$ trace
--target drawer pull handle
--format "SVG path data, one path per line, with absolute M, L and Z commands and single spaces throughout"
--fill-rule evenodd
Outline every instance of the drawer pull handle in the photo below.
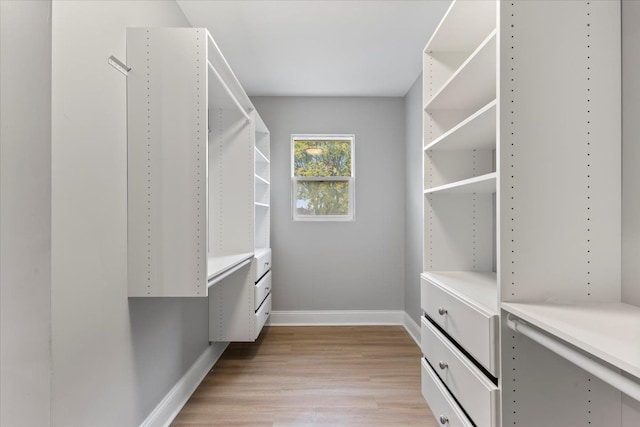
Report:
M 265 292 L 268 292 L 270 289 L 270 287 L 266 287 L 265 290 Z
M 440 307 L 438 308 L 438 312 L 440 315 L 444 315 L 448 313 L 447 309 Z
M 445 415 L 440 415 L 439 420 L 442 425 L 449 423 L 449 421 L 448 417 L 444 416 Z
M 444 370 L 444 369 L 448 368 L 448 364 L 445 362 L 444 361 L 440 361 L 439 364 L 440 369 Z
M 271 264 L 269 262 L 265 262 L 264 265 L 266 267 L 267 267 Z
M 265 311 L 265 317 L 269 315 L 269 314 L 268 310 L 266 313 Z

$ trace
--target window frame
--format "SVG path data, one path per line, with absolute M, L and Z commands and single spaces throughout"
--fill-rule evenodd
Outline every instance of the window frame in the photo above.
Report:
M 309 222 L 344 222 L 355 221 L 355 134 L 291 134 L 290 153 L 291 201 L 292 221 Z M 295 142 L 298 140 L 310 141 L 314 140 L 325 141 L 340 141 L 349 140 L 351 144 L 351 176 L 301 177 L 295 176 Z M 349 211 L 348 215 L 300 215 L 296 212 L 297 192 L 298 183 L 303 182 L 315 182 L 320 182 L 333 181 L 349 183 Z

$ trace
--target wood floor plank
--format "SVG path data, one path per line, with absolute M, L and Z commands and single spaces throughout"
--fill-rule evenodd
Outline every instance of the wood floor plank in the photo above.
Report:
M 267 426 L 271 427 L 310 426 L 409 426 L 434 427 L 438 425 L 421 395 L 420 386 L 420 350 L 401 326 L 328 326 L 324 327 L 266 327 L 256 343 L 232 343 L 203 381 L 174 421 L 172 426 Z

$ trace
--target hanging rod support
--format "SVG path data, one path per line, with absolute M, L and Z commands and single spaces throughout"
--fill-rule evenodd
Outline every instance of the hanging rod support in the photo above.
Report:
M 108 58 L 108 64 L 109 64 L 118 71 L 127 77 L 129 70 L 130 72 L 132 68 L 127 66 L 126 64 L 116 58 L 113 55 Z

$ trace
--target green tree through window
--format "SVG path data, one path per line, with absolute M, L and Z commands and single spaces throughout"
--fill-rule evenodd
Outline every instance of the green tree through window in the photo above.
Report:
M 310 138 L 303 136 L 293 137 L 293 170 L 295 203 L 294 210 L 294 219 L 309 219 L 320 217 L 339 219 L 352 219 L 352 181 L 353 175 L 352 164 L 353 140 L 352 136 L 341 137 L 324 135 L 325 139 L 321 136 Z

